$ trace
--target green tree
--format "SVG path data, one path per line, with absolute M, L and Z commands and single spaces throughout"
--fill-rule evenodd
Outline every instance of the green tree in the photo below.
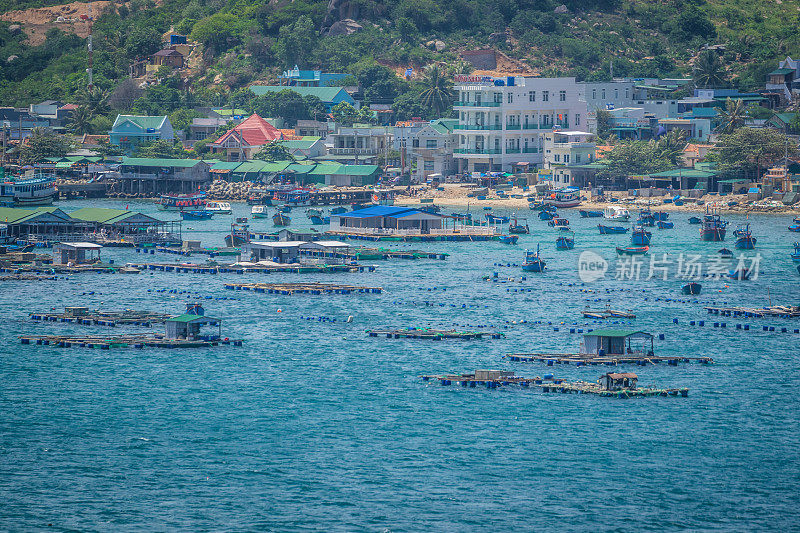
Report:
M 417 38 L 418 31 L 416 26 L 412 20 L 406 17 L 402 17 L 396 21 L 396 27 L 402 41 L 408 43 L 414 43 Z
M 30 164 L 42 161 L 51 157 L 64 157 L 72 147 L 70 141 L 64 136 L 55 134 L 53 131 L 47 128 L 36 127 L 32 129 L 31 135 L 26 138 L 20 152 L 20 163 L 25 164 Z
M 725 84 L 726 80 L 726 76 L 718 55 L 712 51 L 705 51 L 698 56 L 695 63 L 693 76 L 695 85 L 700 88 L 708 88 L 719 87 Z
M 374 119 L 370 110 L 367 108 L 356 109 L 353 106 L 346 102 L 342 102 L 333 107 L 331 111 L 331 115 L 336 123 L 346 127 L 349 127 L 356 123 L 371 123 Z
M 720 133 L 728 134 L 732 133 L 737 129 L 744 126 L 747 115 L 746 104 L 741 100 L 732 101 L 734 100 L 727 98 L 725 108 L 719 111 L 720 123 L 716 130 Z
M 659 148 L 656 141 L 631 141 L 618 143 L 604 158 L 607 163 L 606 167 L 598 173 L 602 176 L 614 179 L 627 179 L 632 176 L 643 175 L 668 170 L 675 166 L 672 162 L 665 158 L 663 148 Z
M 287 125 L 294 126 L 298 120 L 314 119 L 325 112 L 325 107 L 319 98 L 311 96 L 304 97 L 295 91 L 288 88 L 277 92 L 271 92 L 257 97 L 251 101 L 252 111 L 263 117 L 282 117 Z
M 601 108 L 597 108 L 595 112 L 596 114 L 596 122 L 597 134 L 601 139 L 605 139 L 611 132 L 611 128 L 612 114 L 607 109 Z
M 275 45 L 275 52 L 277 56 L 281 58 L 286 66 L 299 65 L 305 65 L 310 59 L 319 39 L 318 32 L 312 20 L 307 16 L 300 16 L 293 24 L 281 27 L 279 31 L 279 36 Z
M 441 117 L 446 111 L 451 109 L 453 97 L 453 88 L 443 68 L 438 65 L 431 65 L 426 68 L 422 83 L 425 88 L 420 95 L 421 101 L 424 106 L 432 109 L 434 113 L 437 117 Z
M 266 161 L 295 161 L 295 158 L 280 140 L 275 140 L 263 145 L 261 149 L 253 156 L 256 159 Z
M 191 39 L 201 43 L 215 55 L 228 50 L 241 43 L 251 24 L 248 19 L 229 13 L 216 13 L 197 22 L 194 26 L 190 35 Z
M 127 58 L 136 59 L 150 56 L 159 50 L 161 46 L 161 37 L 158 31 L 154 27 L 139 25 L 134 25 L 125 39 L 125 54 Z
M 203 114 L 198 112 L 193 109 L 184 108 L 180 108 L 169 114 L 169 118 L 174 130 L 188 132 L 191 125 L 194 119 L 203 117 Z
M 377 63 L 370 63 L 359 68 L 356 74 L 366 99 L 373 103 L 377 102 L 381 103 L 386 102 L 393 101 L 407 86 L 393 71 Z
M 93 115 L 87 106 L 81 105 L 72 111 L 66 123 L 67 130 L 74 134 L 79 135 L 94 133 L 92 122 Z
M 754 128 L 742 127 L 729 134 L 720 134 L 717 139 L 717 144 L 709 153 L 709 159 L 716 162 L 719 169 L 726 174 L 737 175 L 747 178 L 760 178 L 762 170 L 770 167 L 783 160 L 785 155 L 789 158 L 796 158 L 798 154 L 797 144 L 782 132 L 771 128 Z
M 687 143 L 686 139 L 687 135 L 685 131 L 681 130 L 674 130 L 663 135 L 655 142 L 654 151 L 655 157 L 660 161 L 665 161 L 674 166 L 679 165 L 680 160 Z
M 80 106 L 86 107 L 90 115 L 90 119 L 98 115 L 104 115 L 110 113 L 109 97 L 111 93 L 108 91 L 95 86 L 91 90 L 85 89 L 81 90 L 78 94 L 78 102 Z
M 184 159 L 189 157 L 190 153 L 184 149 L 180 142 L 176 141 L 175 142 L 163 139 L 159 139 L 150 143 L 139 145 L 135 151 L 137 157 L 154 158 L 171 158 Z

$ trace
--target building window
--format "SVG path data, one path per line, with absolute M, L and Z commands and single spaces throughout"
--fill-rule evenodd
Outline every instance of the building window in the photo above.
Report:
M 597 91 L 596 89 L 592 89 L 592 99 L 595 100 L 597 99 Z
M 502 103 L 502 93 L 496 92 L 494 93 L 493 94 L 493 101 L 496 103 Z
M 569 163 L 570 158 L 569 154 L 565 154 L 564 157 L 564 163 Z
M 559 92 L 559 100 L 562 102 L 566 101 L 566 91 L 563 90 Z
M 549 100 L 549 91 L 543 91 L 542 94 L 542 101 L 544 102 L 548 102 Z
M 419 139 L 416 139 L 416 138 L 412 140 L 412 147 L 414 148 L 418 148 L 419 146 Z
M 513 103 L 513 93 L 509 92 L 508 94 L 507 92 L 507 103 L 509 104 Z
M 576 154 L 575 157 L 575 162 L 577 163 L 581 163 L 581 154 Z
M 606 98 L 606 90 L 604 89 L 602 89 L 602 93 L 601 96 L 604 101 Z
M 426 148 L 430 149 L 437 148 L 437 140 L 435 139 L 429 139 L 427 140 L 426 141 Z
M 560 162 L 560 154 L 555 154 L 554 157 L 554 161 L 556 162 Z
M 580 124 L 580 114 L 576 114 L 575 117 L 575 126 L 579 126 Z
M 625 99 L 629 99 L 629 94 L 630 90 L 631 89 L 627 88 L 625 90 Z
M 536 91 L 530 91 L 529 94 L 529 101 L 531 102 L 535 102 L 536 100 Z
M 423 169 L 426 171 L 430 171 L 434 170 L 434 161 L 432 160 L 425 160 L 423 164 Z
M 619 95 L 618 97 L 618 89 L 615 88 L 614 91 L 614 98 L 617 99 L 618 99 Z

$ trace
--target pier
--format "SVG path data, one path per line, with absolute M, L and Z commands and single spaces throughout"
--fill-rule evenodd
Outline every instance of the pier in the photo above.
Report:
M 301 294 L 313 295 L 334 294 L 346 294 L 363 293 L 382 294 L 382 287 L 371 287 L 336 284 L 312 283 L 291 283 L 279 284 L 257 283 L 248 284 L 246 283 L 225 283 L 224 288 L 230 290 L 242 290 L 260 293 L 288 295 Z
M 246 265 L 236 264 L 191 264 L 169 263 L 131 263 L 127 265 L 140 270 L 157 271 L 175 273 L 210 274 L 222 274 L 231 273 L 235 274 L 254 273 L 268 274 L 273 273 L 342 273 L 371 272 L 375 271 L 375 266 L 353 265 L 340 265 L 272 264 L 268 265 L 255 263 Z
M 780 318 L 796 318 L 800 317 L 800 306 L 771 306 L 762 308 L 752 307 L 705 307 L 708 313 L 716 315 L 727 316 L 755 318 L 773 317 Z
M 449 254 L 445 253 L 426 252 L 419 250 L 396 250 L 381 248 L 358 247 L 344 252 L 335 252 L 331 253 L 327 252 L 325 255 L 333 258 L 355 260 L 378 260 L 401 259 L 414 260 L 423 259 L 446 260 Z M 303 250 L 300 255 L 307 255 Z
M 371 337 L 385 336 L 387 338 L 400 339 L 398 338 L 436 340 L 452 339 L 469 340 L 488 338 L 497 339 L 506 336 L 502 333 L 494 332 L 475 332 L 469 331 L 461 332 L 453 330 L 439 330 L 424 328 L 406 328 L 408 329 L 388 330 L 367 330 L 366 333 Z

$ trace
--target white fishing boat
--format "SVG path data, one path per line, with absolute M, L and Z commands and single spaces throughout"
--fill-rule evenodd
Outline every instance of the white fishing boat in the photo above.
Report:
M 628 221 L 630 218 L 630 213 L 627 209 L 619 207 L 609 207 L 604 209 L 603 214 L 604 218 L 609 220 L 618 221 Z
M 267 206 L 263 205 L 253 205 L 251 209 L 251 218 L 269 218 Z
M 55 176 L 47 175 L 39 175 L 35 177 L 4 181 L 0 182 L 0 205 L 19 207 L 49 205 L 57 198 L 56 182 Z
M 205 210 L 211 212 L 215 214 L 231 214 L 232 212 L 231 206 L 229 202 L 207 200 Z
M 576 207 L 581 204 L 580 189 L 572 187 L 562 189 L 553 191 L 548 197 L 543 200 L 543 203 L 557 207 L 564 208 Z

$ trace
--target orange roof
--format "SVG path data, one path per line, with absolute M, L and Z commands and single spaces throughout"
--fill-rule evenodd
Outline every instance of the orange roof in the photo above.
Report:
M 604 154 L 611 151 L 614 147 L 611 145 L 598 145 L 595 147 L 596 153 L 596 157 L 599 158 Z
M 296 134 L 295 130 L 291 129 L 280 129 L 279 131 L 281 132 L 283 141 L 284 140 L 299 140 L 303 137 L 296 135 Z
M 214 143 L 218 145 L 223 143 L 231 136 L 240 137 L 248 146 L 261 146 L 275 140 L 284 138 L 282 132 L 270 124 L 258 115 L 254 114 L 227 132 Z

